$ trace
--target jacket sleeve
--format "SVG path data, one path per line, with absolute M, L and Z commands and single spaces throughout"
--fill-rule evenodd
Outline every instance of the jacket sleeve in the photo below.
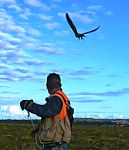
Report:
M 54 96 L 50 98 L 45 105 L 42 105 L 32 102 L 27 106 L 26 110 L 34 114 L 35 114 L 40 117 L 44 118 L 48 118 L 56 115 L 60 113 L 62 108 L 62 101 L 58 96 Z

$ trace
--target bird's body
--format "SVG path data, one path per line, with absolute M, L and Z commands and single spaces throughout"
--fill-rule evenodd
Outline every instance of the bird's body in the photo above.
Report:
M 99 29 L 100 26 L 99 26 L 96 28 L 90 31 L 82 33 L 78 33 L 78 32 L 75 26 L 69 16 L 67 12 L 66 14 L 66 18 L 68 22 L 68 23 L 72 29 L 75 35 L 78 39 L 82 39 L 86 36 L 84 35 L 95 31 Z

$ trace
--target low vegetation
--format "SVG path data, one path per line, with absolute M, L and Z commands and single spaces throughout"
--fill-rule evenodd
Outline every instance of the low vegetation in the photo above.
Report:
M 73 125 L 72 132 L 72 138 L 70 143 L 69 144 L 69 150 L 129 150 L 129 127 L 125 127 L 97 126 L 76 125 L 75 125 Z M 0 126 L 1 126 L 0 135 L 0 149 L 3 150 L 39 150 L 36 146 L 35 139 L 32 139 L 30 136 L 30 132 L 32 128 L 32 125 L 30 124 L 9 123 L 1 123 Z

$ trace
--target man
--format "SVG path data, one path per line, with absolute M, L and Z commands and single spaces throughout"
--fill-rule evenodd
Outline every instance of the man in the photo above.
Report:
M 50 96 L 46 98 L 46 104 L 44 105 L 40 105 L 36 103 L 33 102 L 33 100 L 22 100 L 20 103 L 21 109 L 23 110 L 25 109 L 30 112 L 37 115 L 37 116 L 41 117 L 41 121 L 39 125 L 36 129 L 31 132 L 32 137 L 34 137 L 37 132 L 39 137 L 40 137 L 40 141 L 42 141 L 43 145 L 43 149 L 41 150 L 68 150 L 68 142 L 70 141 L 71 135 L 71 129 L 69 120 L 67 115 L 67 111 L 66 107 L 69 103 L 68 98 L 62 90 L 61 87 L 62 86 L 60 77 L 58 74 L 54 73 L 50 73 L 47 77 L 47 81 L 46 85 L 48 92 L 50 95 Z

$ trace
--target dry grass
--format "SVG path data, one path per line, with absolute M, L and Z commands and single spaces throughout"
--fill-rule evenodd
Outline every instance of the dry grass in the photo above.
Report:
M 72 138 L 70 143 L 69 144 L 69 150 L 129 150 L 129 127 L 114 127 L 94 126 L 90 126 L 78 125 L 74 125 L 72 131 Z M 0 149 L 3 150 L 38 150 L 36 147 L 35 140 L 30 137 L 30 132 L 32 128 L 32 126 L 27 124 L 14 124 L 9 123 L 11 124 L 1 124 L 0 137 Z

